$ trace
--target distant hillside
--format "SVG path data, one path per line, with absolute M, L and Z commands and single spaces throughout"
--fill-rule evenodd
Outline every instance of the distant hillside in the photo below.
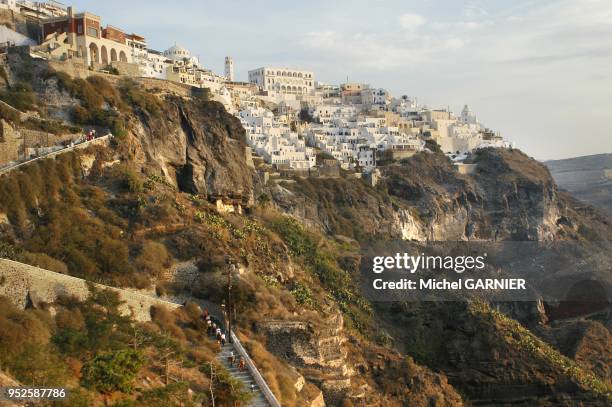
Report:
M 593 155 L 545 162 L 558 185 L 579 199 L 604 209 L 612 214 L 612 154 L 599 154 Z

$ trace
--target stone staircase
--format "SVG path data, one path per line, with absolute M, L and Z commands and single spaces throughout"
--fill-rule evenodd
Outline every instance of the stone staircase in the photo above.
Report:
M 237 367 L 238 353 L 232 344 L 226 343 L 222 348 L 220 353 L 217 355 L 217 359 L 221 365 L 225 367 L 229 372 L 231 376 L 243 383 L 247 391 L 253 391 L 253 397 L 247 405 L 249 407 L 270 407 L 270 405 L 266 399 L 262 391 L 257 384 L 250 372 L 246 368 L 243 372 Z M 228 359 L 232 351 L 233 351 L 236 356 L 236 362 L 233 367 L 230 364 Z
M 35 298 L 37 302 L 52 303 L 60 296 L 69 293 L 79 299 L 86 299 L 90 294 L 88 282 L 82 279 L 46 270 L 9 260 L 0 258 L 0 294 L 12 300 L 13 304 L 22 309 L 26 306 L 26 300 Z M 269 388 L 237 336 L 232 332 L 233 344 L 227 343 L 217 356 L 219 363 L 228 369 L 231 375 L 245 384 L 246 389 L 250 391 L 252 383 L 254 395 L 247 407 L 282 407 Z M 186 300 L 194 300 L 191 296 L 161 299 L 153 293 L 144 293 L 139 291 L 122 289 L 93 283 L 99 288 L 112 290 L 118 293 L 121 300 L 125 302 L 121 310 L 126 315 L 131 315 L 136 321 L 150 321 L 150 307 L 163 305 L 170 309 L 179 309 Z M 208 309 L 218 325 L 222 326 L 223 313 L 218 305 L 202 300 L 195 300 L 203 308 Z M 230 367 L 228 357 L 233 349 L 236 359 L 241 355 L 246 361 L 246 369 L 242 372 L 236 367 Z

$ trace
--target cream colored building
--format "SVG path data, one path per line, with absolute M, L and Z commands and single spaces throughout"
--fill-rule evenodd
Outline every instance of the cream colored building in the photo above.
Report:
M 307 71 L 284 68 L 266 67 L 248 71 L 249 82 L 256 84 L 264 91 L 275 93 L 285 94 L 302 95 L 311 93 L 314 89 L 315 81 L 313 72 Z
M 49 39 L 65 33 L 66 37 L 65 42 L 68 46 L 69 51 L 66 58 L 75 57 L 83 58 L 88 65 L 100 64 L 106 66 L 116 61 L 128 63 L 133 63 L 132 48 L 127 43 L 126 34 L 118 28 L 108 25 L 103 29 L 100 17 L 89 12 L 75 13 L 72 7 L 68 7 L 67 15 L 45 19 L 41 24 L 44 38 Z

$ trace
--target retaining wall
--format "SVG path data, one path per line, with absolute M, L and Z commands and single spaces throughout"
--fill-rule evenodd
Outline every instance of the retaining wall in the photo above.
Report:
M 25 308 L 29 302 L 34 304 L 41 303 L 53 303 L 60 295 L 71 295 L 83 300 L 87 298 L 89 294 L 88 282 L 82 279 L 46 270 L 5 259 L 0 259 L 0 295 L 8 297 L 18 308 Z M 126 315 L 131 315 L 136 321 L 151 321 L 150 310 L 152 306 L 164 306 L 171 309 L 178 308 L 182 305 L 170 303 L 166 301 L 127 290 L 119 289 L 98 284 L 94 284 L 97 288 L 109 289 L 118 293 L 121 300 L 125 302 L 122 307 L 122 312 Z
M 53 158 L 59 155 L 70 151 L 82 149 L 95 145 L 102 145 L 107 146 L 109 141 L 112 136 L 111 135 L 107 135 L 96 139 L 78 144 L 74 145 L 73 147 L 69 147 L 56 151 L 31 159 L 27 161 L 3 168 L 0 168 L 0 175 L 8 173 L 16 169 L 29 164 L 38 160 L 49 158 Z

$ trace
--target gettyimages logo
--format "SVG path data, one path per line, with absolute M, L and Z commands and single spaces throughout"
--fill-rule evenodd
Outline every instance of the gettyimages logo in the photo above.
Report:
M 589 295 L 580 294 L 577 301 L 577 287 L 590 282 L 601 287 L 603 294 L 596 296 L 597 301 L 602 298 L 609 303 L 612 297 L 609 273 L 611 261 L 611 255 L 597 257 L 577 256 L 576 242 L 482 242 L 407 242 L 401 241 L 374 248 L 362 258 L 360 269 L 362 292 L 371 301 L 465 301 L 475 297 L 484 298 L 493 301 L 522 301 L 531 302 L 543 300 L 547 302 L 580 301 L 595 302 Z
M 372 271 L 377 274 L 383 273 L 386 270 L 403 270 L 414 274 L 421 270 L 451 270 L 459 274 L 469 271 L 476 270 L 483 270 L 485 266 L 486 253 L 480 256 L 436 256 L 421 254 L 417 256 L 413 256 L 406 253 L 396 253 L 395 256 L 377 256 L 373 258 L 373 264 Z

